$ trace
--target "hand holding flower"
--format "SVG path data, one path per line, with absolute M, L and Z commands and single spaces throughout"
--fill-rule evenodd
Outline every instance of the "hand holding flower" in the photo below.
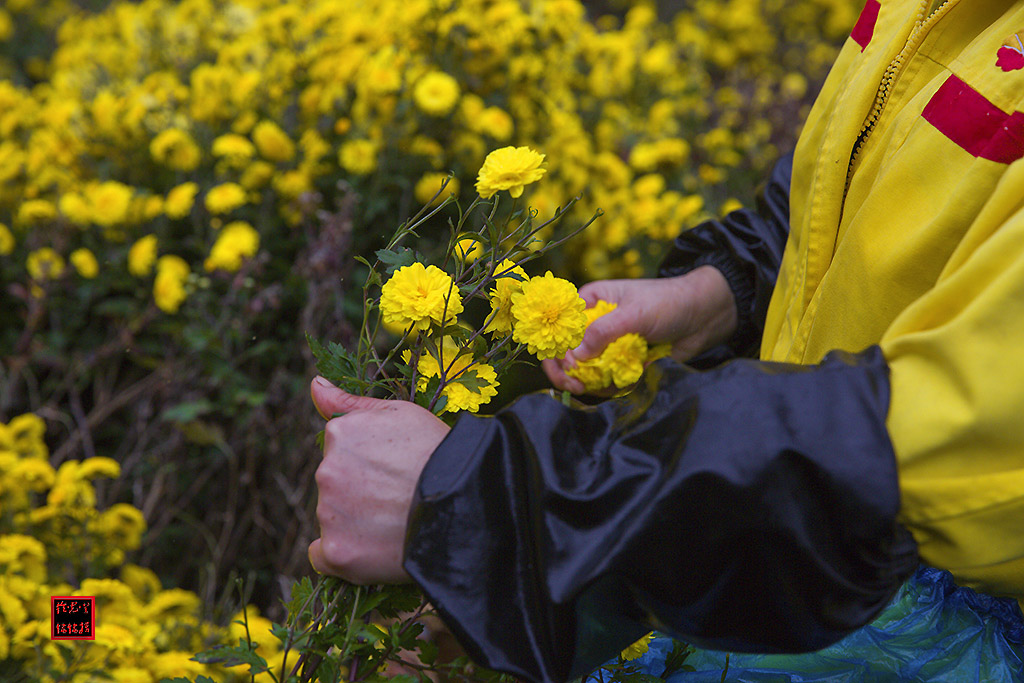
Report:
M 584 366 L 584 372 L 575 371 L 582 363 L 599 357 L 611 344 L 622 345 L 617 357 L 636 356 L 638 351 L 629 352 L 639 338 L 650 344 L 669 344 L 672 358 L 683 362 L 730 337 L 736 326 L 736 312 L 732 293 L 719 270 L 705 266 L 679 277 L 669 278 L 595 281 L 580 288 L 580 296 L 586 301 L 591 319 L 581 343 L 562 358 L 544 360 L 542 366 L 555 387 L 577 393 L 592 391 L 601 384 L 596 380 L 588 381 L 588 372 L 593 366 Z M 631 383 L 621 370 L 615 384 L 621 388 Z M 609 372 L 615 373 L 615 367 L 608 367 Z
M 314 540 L 309 549 L 310 562 L 318 572 L 340 576 L 353 583 L 361 584 L 406 582 L 410 580 L 401 565 L 408 513 L 419 476 L 429 457 L 450 429 L 427 410 L 410 402 L 354 396 L 334 387 L 320 377 L 312 382 L 311 394 L 318 411 L 325 417 L 341 413 L 326 424 L 323 460 L 316 473 L 319 496 L 317 512 L 322 537 Z

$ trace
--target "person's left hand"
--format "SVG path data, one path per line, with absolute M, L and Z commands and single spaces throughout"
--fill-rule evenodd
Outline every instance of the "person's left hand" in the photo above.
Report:
M 320 573 L 336 575 L 356 584 L 408 582 L 410 578 L 401 566 L 408 515 L 416 484 L 427 460 L 449 431 L 449 427 L 426 409 L 407 401 L 379 399 L 350 395 L 318 377 L 312 383 L 311 394 L 318 411 L 325 419 L 340 413 L 326 423 L 323 460 L 315 474 L 319 492 L 317 514 L 322 535 L 309 546 L 309 558 L 314 569 Z

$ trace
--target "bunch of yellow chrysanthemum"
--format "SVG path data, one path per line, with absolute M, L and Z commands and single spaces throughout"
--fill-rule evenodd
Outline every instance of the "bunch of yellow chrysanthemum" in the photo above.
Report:
M 509 364 L 521 350 L 527 350 L 539 359 L 558 357 L 581 342 L 586 323 L 585 304 L 573 284 L 550 273 L 530 278 L 519 264 L 538 255 L 531 249 L 537 230 L 528 221 L 516 226 L 511 212 L 500 231 L 458 236 L 449 247 L 451 273 L 438 266 L 417 261 L 395 267 L 390 277 L 382 284 L 378 306 L 383 326 L 412 341 L 415 348 L 401 352 L 411 378 L 417 378 L 410 393 L 431 392 L 430 379 L 437 378 L 430 405 L 443 414 L 464 410 L 475 412 L 497 394 L 498 372 L 490 361 L 496 357 Z M 481 195 L 476 206 L 497 208 L 499 199 L 493 197 L 500 190 L 507 190 L 513 198 L 521 196 L 523 187 L 541 178 L 543 156 L 526 147 L 516 150 L 504 148 L 489 153 L 477 177 Z M 464 297 L 486 299 L 492 309 L 478 329 L 472 330 L 457 317 L 464 311 Z M 480 352 L 484 332 L 491 336 L 492 346 Z M 433 203 L 434 197 L 425 197 L 426 203 Z M 496 353 L 504 347 L 506 355 Z

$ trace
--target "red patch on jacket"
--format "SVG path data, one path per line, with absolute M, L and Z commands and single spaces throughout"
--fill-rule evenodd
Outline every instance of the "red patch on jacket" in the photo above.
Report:
M 997 60 L 996 65 L 1006 72 L 1019 69 L 1024 68 L 1024 42 L 1017 33 L 1006 40 L 997 52 Z
M 1018 70 L 1024 67 L 1024 53 L 1019 52 L 1017 49 L 1007 46 L 1002 46 L 997 53 L 997 65 L 1004 71 Z
M 851 38 L 860 46 L 862 52 L 866 48 L 873 36 L 874 29 L 876 24 L 880 8 L 880 4 L 878 0 L 867 0 L 867 1 L 850 35 Z
M 921 115 L 945 136 L 973 156 L 1007 164 L 1024 157 L 1024 112 L 1004 112 L 956 76 L 952 74 L 935 93 Z

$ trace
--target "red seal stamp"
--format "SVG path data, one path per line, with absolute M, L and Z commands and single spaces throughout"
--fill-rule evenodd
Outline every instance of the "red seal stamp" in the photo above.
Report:
M 95 596 L 51 596 L 51 640 L 95 640 Z

